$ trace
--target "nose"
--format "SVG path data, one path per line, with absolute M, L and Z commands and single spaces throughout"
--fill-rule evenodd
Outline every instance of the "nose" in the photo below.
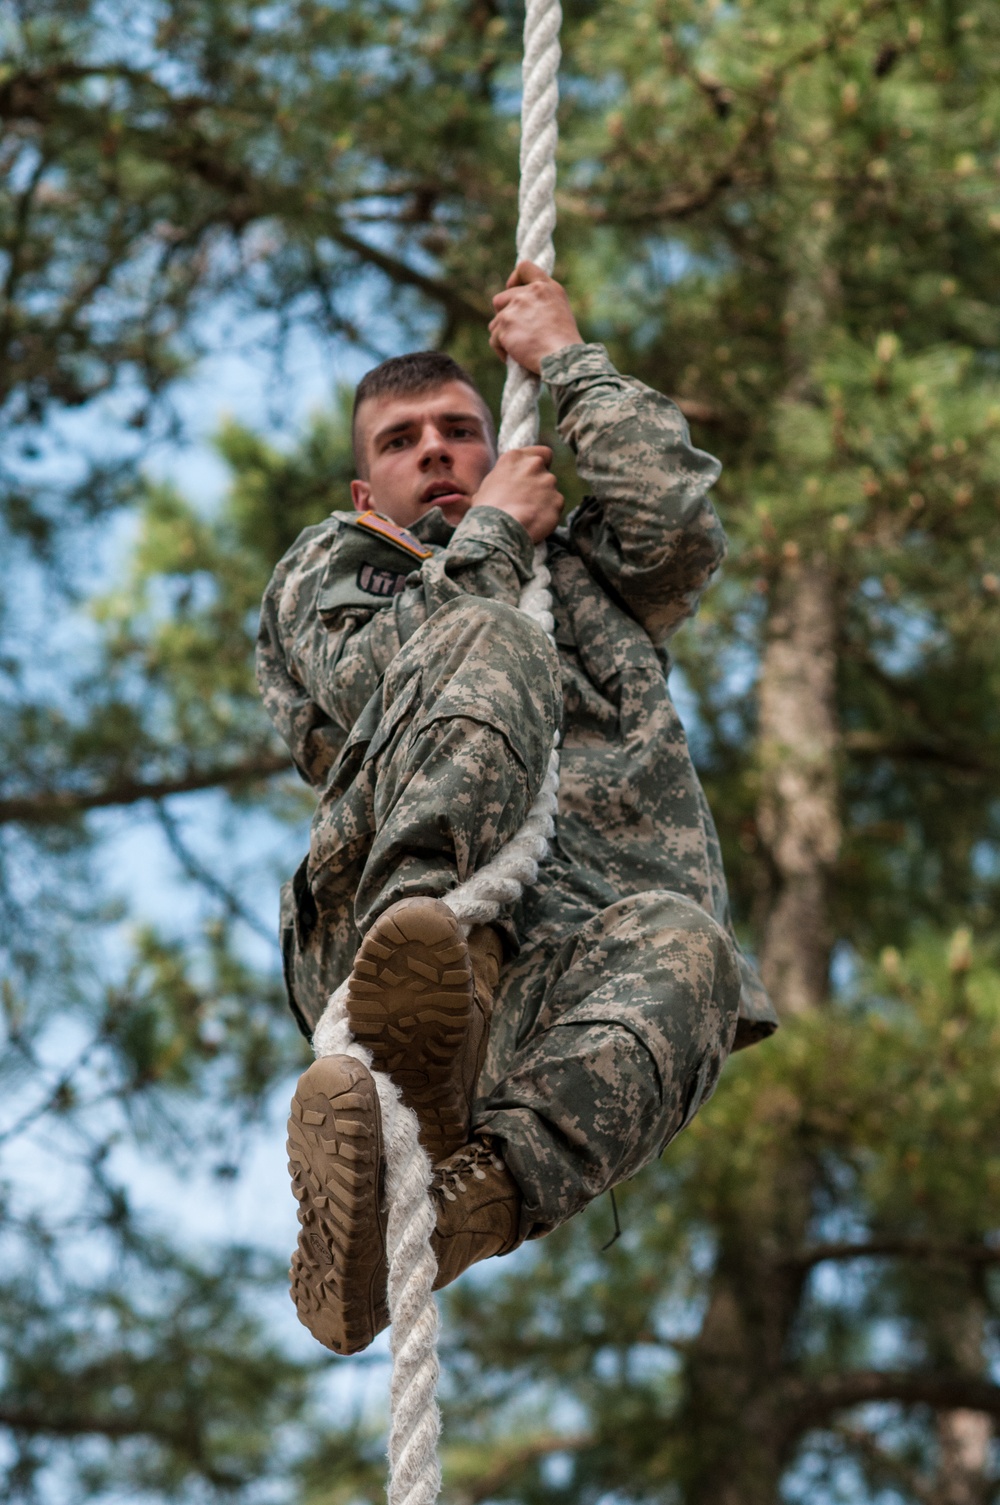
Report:
M 451 465 L 452 459 L 448 442 L 435 423 L 427 423 L 421 434 L 420 466 L 423 471 L 435 465 Z

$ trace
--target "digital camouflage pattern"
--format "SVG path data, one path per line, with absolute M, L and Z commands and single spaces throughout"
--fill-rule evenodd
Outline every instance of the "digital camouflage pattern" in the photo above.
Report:
M 740 994 L 739 964 L 731 939 L 702 907 L 675 892 L 645 891 L 596 911 L 568 886 L 562 903 L 555 895 L 565 873 L 544 893 L 539 908 L 548 918 L 542 935 L 505 969 L 473 1123 L 503 1142 L 503 1159 L 523 1190 L 522 1236 L 539 1236 L 577 1212 L 593 1198 L 632 1175 L 657 1156 L 712 1092 L 732 1043 Z
M 554 732 L 562 732 L 562 762 L 557 840 L 538 884 L 505 921 L 512 959 L 504 969 L 476 1121 L 504 1141 L 506 1159 L 525 1192 L 525 1231 L 543 1232 L 656 1156 L 713 1087 L 739 1018 L 739 1045 L 769 1034 L 777 1022 L 759 980 L 733 939 L 717 835 L 667 685 L 669 636 L 690 613 L 726 550 L 722 527 L 707 497 L 719 464 L 691 446 L 683 416 L 670 400 L 615 372 L 601 346 L 573 346 L 545 359 L 543 369 L 588 496 L 549 542 L 557 648 L 515 606 L 533 568 L 533 544 L 521 524 L 493 507 L 474 508 L 452 533 L 437 511 L 413 528 L 422 542 L 412 547 L 373 534 L 349 513 L 305 531 L 277 568 L 264 600 L 257 671 L 267 708 L 303 774 L 319 793 L 308 858 L 282 896 L 283 950 L 292 1008 L 308 1033 L 350 967 L 361 933 L 387 905 L 411 893 L 442 894 L 484 863 L 520 825 L 542 779 Z

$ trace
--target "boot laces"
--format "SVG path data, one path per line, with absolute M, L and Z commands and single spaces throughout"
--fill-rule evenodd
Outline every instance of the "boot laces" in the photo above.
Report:
M 486 1168 L 504 1169 L 504 1164 L 490 1139 L 478 1137 L 468 1145 L 456 1152 L 446 1161 L 435 1167 L 432 1185 L 433 1189 L 440 1192 L 448 1202 L 457 1200 L 459 1194 L 467 1193 L 469 1180 L 483 1181 L 487 1179 Z

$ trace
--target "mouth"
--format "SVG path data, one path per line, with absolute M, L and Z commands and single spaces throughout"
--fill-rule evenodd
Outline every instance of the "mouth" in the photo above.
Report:
M 466 500 L 466 493 L 457 487 L 453 482 L 445 481 L 438 481 L 429 484 L 420 495 L 420 503 L 426 507 L 442 506 Z

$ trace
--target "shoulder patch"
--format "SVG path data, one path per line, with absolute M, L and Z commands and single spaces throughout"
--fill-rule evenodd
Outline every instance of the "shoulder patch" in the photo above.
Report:
M 404 591 L 407 577 L 406 573 L 399 573 L 385 568 L 381 568 L 368 563 L 362 563 L 357 572 L 356 585 L 361 591 L 380 598 L 391 597 Z
M 433 550 L 425 546 L 412 534 L 373 510 L 370 510 L 360 514 L 354 519 L 356 526 L 388 540 L 420 560 L 431 558 Z

